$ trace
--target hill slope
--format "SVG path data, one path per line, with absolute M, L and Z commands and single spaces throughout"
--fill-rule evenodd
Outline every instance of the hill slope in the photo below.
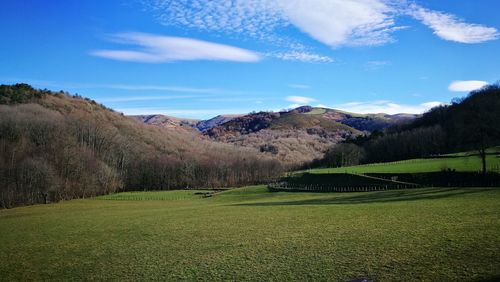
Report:
M 394 162 L 378 163 L 363 165 L 332 168 L 324 168 L 308 170 L 308 172 L 315 173 L 354 173 L 358 174 L 375 173 L 420 173 L 439 172 L 448 170 L 462 172 L 477 172 L 481 170 L 481 158 L 476 155 L 467 155 L 469 156 L 455 157 L 446 157 L 419 159 L 413 159 Z M 500 172 L 500 158 L 493 154 L 487 156 L 488 162 L 488 171 L 495 172 Z
M 377 130 L 382 130 L 390 126 L 407 123 L 417 117 L 416 115 L 401 114 L 397 115 L 375 114 L 355 114 L 327 108 L 315 108 L 308 106 L 303 106 L 288 111 L 274 112 L 261 112 L 242 115 L 220 115 L 208 120 L 198 121 L 179 119 L 161 115 L 143 116 L 131 116 L 147 124 L 163 127 L 185 129 L 191 127 L 197 129 L 201 134 L 221 143 L 227 143 L 238 146 L 251 148 L 278 159 L 289 166 L 298 166 L 302 164 L 321 157 L 331 146 L 348 138 Z
M 270 155 L 274 155 L 279 159 L 289 165 L 298 165 L 321 157 L 331 146 L 348 138 L 376 130 L 382 130 L 392 125 L 399 124 L 412 120 L 415 116 L 411 115 L 402 116 L 398 115 L 365 115 L 346 113 L 337 110 L 304 106 L 289 111 L 277 112 L 264 112 L 254 113 L 234 118 L 211 128 L 204 133 L 216 141 L 257 149 Z
M 32 88 L 28 85 L 21 84 L 12 86 L 0 85 L 0 101 L 6 105 L 0 105 L 0 175 L 0 208 L 26 204 L 93 196 L 121 190 L 147 190 L 200 187 L 219 187 L 261 182 L 281 172 L 281 166 L 277 161 L 263 155 L 259 151 L 206 140 L 196 131 L 157 126 L 149 126 L 108 109 L 91 100 L 59 92 L 41 91 Z
M 439 155 L 467 151 L 474 151 L 479 154 L 483 173 L 487 173 L 489 160 L 486 149 L 500 145 L 500 84 L 487 86 L 479 90 L 471 92 L 468 96 L 461 99 L 454 99 L 451 104 L 436 107 L 410 122 L 392 127 L 384 132 L 350 139 L 343 144 L 335 147 L 328 151 L 323 159 L 313 163 L 313 166 L 331 167 L 346 166 L 362 163 L 376 163 L 429 157 Z
M 182 119 L 174 117 L 163 115 L 138 115 L 134 116 L 128 116 L 146 124 L 163 126 L 171 128 L 179 127 L 183 126 L 184 127 L 195 127 L 199 122 L 199 120 L 189 119 Z

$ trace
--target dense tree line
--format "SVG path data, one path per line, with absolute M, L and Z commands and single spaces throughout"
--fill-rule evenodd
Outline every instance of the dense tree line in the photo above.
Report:
M 20 205 L 87 197 L 127 190 L 155 190 L 204 187 L 228 187 L 262 182 L 280 174 L 282 169 L 279 162 L 265 156 L 256 150 L 242 149 L 229 145 L 211 142 L 191 133 L 148 126 L 107 109 L 91 100 L 73 97 L 63 93 L 36 90 L 25 84 L 10 86 L 0 85 L 0 100 L 4 105 L 0 105 L 0 207 L 5 208 Z
M 491 85 L 471 93 L 467 97 L 460 99 L 455 99 L 452 104 L 436 107 L 425 113 L 421 117 L 410 123 L 392 127 L 382 132 L 375 132 L 370 135 L 361 135 L 346 141 L 342 144 L 336 145 L 326 153 L 324 157 L 313 162 L 311 166 L 331 166 L 336 167 L 361 163 L 386 162 L 413 158 L 426 157 L 439 154 L 466 151 L 477 151 L 483 160 L 483 172 L 486 172 L 486 148 L 500 145 L 500 85 Z
M 373 162 L 383 162 L 437 155 L 446 151 L 446 133 L 439 124 L 433 126 L 416 128 L 409 130 L 387 134 L 381 137 L 373 139 L 366 143 L 364 145 L 365 154 L 362 161 L 366 163 Z
M 0 104 L 11 104 L 24 103 L 38 99 L 43 97 L 51 92 L 45 89 L 43 90 L 38 90 L 33 88 L 27 84 L 16 84 L 15 87 L 8 85 L 0 85 Z
M 351 166 L 358 165 L 363 157 L 365 152 L 363 148 L 354 144 L 348 143 L 341 143 L 334 146 L 327 151 L 321 161 L 321 165 L 328 167 L 338 167 Z

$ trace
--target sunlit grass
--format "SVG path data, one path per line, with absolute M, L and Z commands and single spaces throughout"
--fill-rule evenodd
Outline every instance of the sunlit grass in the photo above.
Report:
M 358 277 L 368 277 L 377 281 L 468 281 L 500 278 L 500 189 L 422 189 L 361 193 L 270 193 L 263 185 L 222 192 L 211 198 L 201 198 L 189 191 L 123 193 L 104 198 L 69 201 L 56 204 L 32 206 L 0 211 L 0 280 L 10 281 L 21 280 L 225 280 L 319 280 L 346 281 Z
M 194 199 L 201 198 L 201 193 L 207 193 L 207 191 L 197 190 L 177 190 L 175 191 L 165 191 L 143 192 L 126 192 L 118 193 L 97 197 L 97 199 L 104 200 L 179 200 Z
M 481 159 L 477 156 L 465 156 L 465 157 L 422 159 L 416 159 L 393 162 L 371 164 L 347 167 L 331 168 L 326 168 L 307 170 L 311 173 L 413 173 L 436 172 L 449 169 L 464 172 L 476 172 L 481 171 Z M 489 171 L 496 171 L 500 172 L 500 158 L 494 155 L 487 155 L 487 167 Z
M 304 113 L 307 115 L 318 115 L 326 113 L 326 109 L 322 108 L 314 108 L 309 112 Z

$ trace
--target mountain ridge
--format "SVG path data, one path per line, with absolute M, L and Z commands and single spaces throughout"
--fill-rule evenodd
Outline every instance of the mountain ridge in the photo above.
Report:
M 326 119 L 330 119 L 350 126 L 361 131 L 371 131 L 383 129 L 387 126 L 380 120 L 399 122 L 410 121 L 422 115 L 403 113 L 394 114 L 378 113 L 358 114 L 331 108 L 305 106 L 301 106 L 293 109 L 274 112 L 274 111 L 267 112 L 263 111 L 244 114 L 221 114 L 208 119 L 203 120 L 186 118 L 180 118 L 168 115 L 161 114 L 141 115 L 129 115 L 128 117 L 138 120 L 146 124 L 169 127 L 171 128 L 179 126 L 185 127 L 189 126 L 203 133 L 207 132 L 213 128 L 242 117 L 249 117 L 261 113 L 277 113 L 281 115 L 288 113 L 304 113 L 313 115 L 315 111 L 319 112 L 324 111 Z M 364 120 L 371 121 L 377 120 L 380 122 L 367 127 L 351 122 L 355 120 Z
M 196 133 L 202 138 L 207 138 L 219 142 L 254 149 L 278 159 L 286 164 L 291 165 L 308 162 L 317 158 L 321 158 L 326 151 L 334 145 L 352 137 L 369 134 L 374 131 L 380 131 L 394 125 L 399 125 L 414 120 L 419 115 L 403 114 L 390 115 L 386 114 L 356 114 L 333 109 L 307 106 L 302 106 L 293 109 L 276 112 L 268 112 L 264 111 L 238 115 L 219 115 L 211 119 L 198 121 L 186 120 L 162 115 L 136 116 L 131 117 L 150 125 L 171 128 L 179 130 L 189 130 Z

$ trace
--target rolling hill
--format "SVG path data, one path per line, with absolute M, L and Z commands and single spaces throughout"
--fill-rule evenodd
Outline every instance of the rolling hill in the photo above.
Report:
M 189 119 L 182 119 L 174 117 L 163 115 L 138 115 L 134 116 L 129 116 L 132 118 L 142 122 L 146 124 L 154 125 L 158 125 L 170 128 L 181 127 L 179 126 L 188 127 L 194 127 L 198 124 L 199 120 Z
M 308 106 L 303 106 L 291 110 L 278 112 L 260 112 L 243 115 L 220 115 L 209 120 L 201 121 L 183 120 L 161 115 L 133 117 L 151 125 L 174 128 L 182 128 L 191 127 L 196 129 L 202 135 L 216 141 L 259 150 L 261 152 L 276 158 L 290 166 L 297 166 L 322 156 L 331 146 L 348 138 L 377 130 L 382 130 L 393 125 L 407 123 L 414 119 L 418 115 L 404 114 L 393 115 L 381 114 L 355 114 L 327 108 L 315 108 Z

